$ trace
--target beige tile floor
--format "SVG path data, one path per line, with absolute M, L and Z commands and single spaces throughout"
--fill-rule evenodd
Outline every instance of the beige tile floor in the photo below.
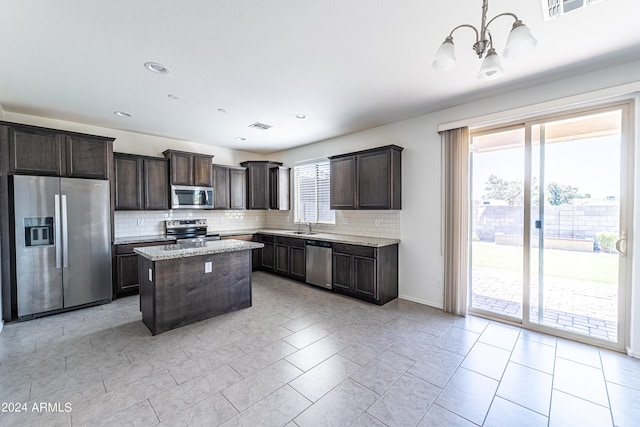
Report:
M 12 403 L 26 404 L 27 413 L 0 412 L 0 426 L 108 425 L 215 426 L 323 426 L 327 425 L 384 426 L 418 425 L 423 426 L 522 426 L 527 425 L 578 426 L 637 425 L 640 412 L 640 361 L 624 355 L 472 317 L 464 318 L 448 315 L 436 309 L 397 299 L 382 308 L 264 273 L 254 273 L 254 307 L 152 337 L 140 320 L 137 297 L 124 298 L 107 305 L 5 326 L 0 336 L 0 400 L 9 412 Z M 33 411 L 33 404 L 50 403 L 49 410 Z

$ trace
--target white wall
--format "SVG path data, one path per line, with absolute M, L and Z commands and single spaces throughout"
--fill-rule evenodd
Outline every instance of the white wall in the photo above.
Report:
M 442 289 L 436 288 L 436 280 L 442 277 L 442 263 L 440 238 L 441 228 L 441 169 L 440 138 L 436 131 L 439 124 L 497 113 L 506 120 L 523 107 L 557 100 L 629 83 L 637 83 L 640 75 L 640 60 L 534 86 L 522 88 L 396 123 L 273 154 L 272 158 L 290 165 L 302 161 L 389 144 L 403 146 L 403 200 L 400 254 L 400 294 L 404 298 L 442 308 L 443 297 Z M 636 353 L 640 350 L 640 285 L 637 279 L 633 284 L 634 293 L 633 348 Z M 640 178 L 635 189 L 635 200 L 640 202 Z M 635 215 L 635 228 L 640 229 L 639 214 Z M 637 154 L 636 168 L 640 167 L 640 154 Z M 640 149 L 636 135 L 635 145 Z M 640 242 L 635 242 L 633 246 L 640 246 Z M 570 102 L 575 103 L 577 99 L 571 98 Z

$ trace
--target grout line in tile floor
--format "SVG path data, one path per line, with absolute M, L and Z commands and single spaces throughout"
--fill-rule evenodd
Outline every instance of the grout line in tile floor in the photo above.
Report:
M 137 296 L 63 315 L 6 325 L 0 337 L 0 390 L 20 391 L 20 385 L 29 382 L 24 399 L 42 398 L 44 390 L 52 390 L 51 398 L 70 399 L 75 410 L 68 414 L 0 414 L 0 425 L 31 425 L 54 424 L 65 418 L 72 426 L 122 415 L 135 424 L 168 426 L 185 419 L 212 425 L 237 422 L 299 426 L 338 422 L 346 425 L 378 421 L 387 426 L 408 423 L 422 427 L 433 422 L 491 424 L 498 416 L 518 425 L 524 416 L 536 421 L 573 420 L 581 425 L 624 423 L 626 413 L 640 413 L 640 366 L 640 362 L 625 355 L 569 342 L 472 316 L 465 319 L 443 313 L 436 309 L 400 299 L 379 307 L 264 273 L 253 275 L 254 306 L 154 337 L 141 324 Z M 591 397 L 571 385 L 556 384 L 560 359 L 600 374 L 600 381 L 593 386 L 604 390 L 608 409 L 586 399 Z M 520 398 L 530 385 L 522 384 L 514 401 L 508 388 L 500 392 L 510 368 L 551 380 L 543 391 L 549 395 L 543 410 Z M 300 368 L 290 358 L 312 346 L 313 352 L 300 353 L 311 360 Z M 177 401 L 163 401 L 160 396 L 180 386 L 181 395 Z M 615 402 L 610 383 L 634 398 Z M 563 402 L 581 406 L 587 421 L 570 412 L 572 406 L 558 407 Z M 488 385 L 492 394 L 479 399 L 465 390 L 481 390 Z M 229 388 L 242 381 L 244 389 L 230 397 Z M 96 373 L 100 383 L 98 395 L 89 387 Z M 242 375 L 235 360 L 244 356 L 247 369 Z M 532 363 L 525 357 L 544 358 L 550 365 Z M 43 388 L 35 383 L 55 383 L 59 389 Z M 189 394 L 187 383 L 200 388 Z M 455 395 L 458 385 L 463 384 L 462 395 Z M 507 359 L 491 360 L 491 353 Z M 204 402 L 215 406 L 203 411 Z M 464 406 L 455 402 L 466 398 Z

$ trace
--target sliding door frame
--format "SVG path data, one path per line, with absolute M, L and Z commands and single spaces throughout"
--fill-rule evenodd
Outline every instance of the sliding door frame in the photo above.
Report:
M 634 180 L 635 162 L 634 131 L 635 103 L 633 99 L 626 97 L 618 101 L 590 105 L 582 108 L 571 108 L 502 124 L 476 128 L 471 130 L 471 138 L 492 133 L 523 127 L 525 131 L 524 193 L 523 238 L 523 284 L 522 319 L 518 321 L 511 317 L 472 308 L 471 287 L 470 287 L 469 308 L 472 314 L 523 327 L 535 331 L 573 340 L 578 339 L 582 342 L 618 351 L 624 351 L 629 345 L 630 337 L 631 291 L 632 277 L 634 225 Z M 620 173 L 621 177 L 620 196 L 620 232 L 626 233 L 625 248 L 626 255 L 619 257 L 618 309 L 617 342 L 615 343 L 601 339 L 566 331 L 530 321 L 531 283 L 531 190 L 533 145 L 532 140 L 532 127 L 539 124 L 604 112 L 621 109 L 621 146 Z M 472 273 L 471 252 L 471 238 L 469 238 L 469 279 Z M 470 237 L 472 229 L 470 220 L 469 231 Z

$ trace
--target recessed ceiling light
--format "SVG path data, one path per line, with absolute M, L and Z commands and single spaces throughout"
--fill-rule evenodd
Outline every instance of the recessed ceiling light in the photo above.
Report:
M 179 100 L 180 98 L 181 97 L 175 94 L 169 94 L 167 95 L 170 99 L 175 100 Z
M 246 138 L 242 137 L 236 137 L 235 139 L 239 141 L 246 141 Z
M 305 119 L 308 117 L 304 114 L 297 114 L 294 116 L 298 119 Z
M 153 62 L 147 62 L 143 65 L 149 70 L 155 73 L 163 74 L 167 74 L 171 71 L 163 65 L 159 63 Z
M 219 108 L 218 107 L 217 112 L 222 113 L 227 113 L 227 110 L 223 108 Z
M 128 118 L 132 117 L 132 114 L 127 112 L 121 111 L 114 111 L 114 114 L 119 117 L 123 117 Z

